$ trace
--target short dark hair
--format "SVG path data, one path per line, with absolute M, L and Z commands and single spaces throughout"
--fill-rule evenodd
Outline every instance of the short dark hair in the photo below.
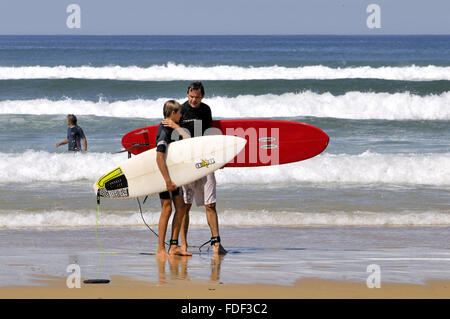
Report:
M 205 91 L 202 82 L 198 81 L 197 81 L 190 84 L 187 90 L 188 95 L 190 91 L 193 90 L 195 91 L 200 90 L 203 97 L 205 95 Z
M 177 101 L 173 100 L 167 100 L 164 105 L 163 112 L 164 118 L 167 118 L 171 115 L 173 111 L 178 112 L 178 111 L 181 107 L 179 103 Z
M 77 117 L 73 114 L 69 114 L 68 113 L 67 118 L 72 125 L 77 125 Z

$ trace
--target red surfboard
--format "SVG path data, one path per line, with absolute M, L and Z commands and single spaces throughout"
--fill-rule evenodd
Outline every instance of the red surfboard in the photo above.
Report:
M 240 119 L 236 120 L 220 120 L 212 122 L 212 127 L 205 132 L 205 135 L 212 134 L 221 134 L 238 136 L 247 139 L 246 147 L 230 162 L 225 167 L 247 167 L 277 165 L 300 161 L 313 157 L 323 152 L 329 143 L 329 139 L 328 135 L 318 128 L 308 124 L 291 121 L 256 119 Z M 125 149 L 132 154 L 136 155 L 152 148 L 156 147 L 155 142 L 158 125 L 154 125 L 137 129 L 125 134 L 122 139 L 122 144 Z

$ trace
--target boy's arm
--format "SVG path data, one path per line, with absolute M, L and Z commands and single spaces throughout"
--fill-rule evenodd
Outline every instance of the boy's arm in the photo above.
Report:
M 158 167 L 166 183 L 167 190 L 170 191 L 174 191 L 178 188 L 177 187 L 171 180 L 168 171 L 166 163 L 164 157 L 164 153 L 156 151 L 156 155 L 157 153 L 156 159 Z
M 67 144 L 69 141 L 69 139 L 65 138 L 67 139 L 65 139 L 61 142 L 60 143 L 56 143 L 56 145 L 54 146 L 59 147 L 61 145 Z
M 81 140 L 83 140 L 84 150 L 86 153 L 87 151 L 87 140 L 85 137 Z

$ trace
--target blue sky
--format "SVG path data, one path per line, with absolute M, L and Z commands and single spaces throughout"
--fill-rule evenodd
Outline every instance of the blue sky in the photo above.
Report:
M 198 0 L 194 1 L 178 0 L 43 0 L 0 0 L 0 34 L 100 34 L 104 35 L 115 34 L 180 34 L 310 34 L 450 34 L 450 0 L 291 0 Z M 65 11 L 69 4 L 78 4 L 81 9 L 81 29 L 69 29 L 65 23 L 69 14 Z M 369 14 L 365 10 L 370 3 L 379 5 L 381 12 L 381 29 L 368 29 L 366 21 Z

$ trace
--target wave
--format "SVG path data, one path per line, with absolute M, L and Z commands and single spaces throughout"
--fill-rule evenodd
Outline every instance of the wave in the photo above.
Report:
M 238 168 L 230 168 L 225 172 L 218 171 L 217 175 L 219 184 L 247 184 L 270 185 L 293 185 L 305 183 L 332 184 L 364 184 L 425 185 L 450 186 L 450 171 L 444 171 L 442 167 L 450 167 L 450 153 L 438 154 L 382 154 L 367 152 L 357 155 L 340 154 L 342 155 L 324 154 L 302 162 L 276 166 L 249 168 L 242 170 Z
M 223 170 L 216 171 L 216 177 L 219 186 L 224 186 L 237 184 L 258 185 L 295 185 L 312 183 L 317 184 L 378 184 L 450 186 L 450 171 L 442 168 L 450 166 L 450 153 L 422 154 L 382 154 L 366 152 L 358 155 L 335 155 L 327 153 L 305 161 L 277 166 L 245 168 L 227 168 Z M 93 183 L 104 174 L 117 166 L 126 159 L 126 154 L 94 153 L 77 154 L 59 153 L 53 153 L 29 150 L 23 153 L 0 153 L 0 183 L 64 182 L 83 181 Z
M 408 92 L 389 94 L 391 93 L 374 93 L 350 92 L 336 96 L 329 93 L 320 94 L 308 91 L 298 93 L 286 93 L 279 95 L 270 94 L 260 95 L 240 95 L 236 97 L 225 97 L 221 96 L 205 98 L 204 102 L 211 106 L 214 117 L 228 118 L 279 117 L 300 117 L 304 116 L 355 119 L 417 120 L 450 120 L 450 92 L 434 95 L 419 96 Z M 162 106 L 170 97 L 152 100 L 142 99 L 109 102 L 101 99 L 96 102 L 91 101 L 67 99 L 54 101 L 47 99 L 19 100 L 10 100 L 0 101 L 0 114 L 19 114 L 48 115 L 73 113 L 79 115 L 89 115 L 127 118 L 131 117 L 150 118 L 162 118 Z
M 416 212 L 412 211 L 396 212 L 371 212 L 367 211 L 318 213 L 310 212 L 258 211 L 224 211 L 218 212 L 221 226 L 277 226 L 290 227 L 313 226 L 425 226 L 450 225 L 450 217 L 448 213 L 438 211 Z M 97 221 L 96 210 L 75 211 L 55 210 L 53 211 L 3 211 L 0 215 L 0 228 L 30 228 L 53 227 L 95 227 Z M 98 222 L 99 227 L 139 227 L 144 225 L 139 213 L 129 211 L 125 212 L 115 212 L 102 210 Z M 204 211 L 194 210 L 190 214 L 190 225 L 204 227 L 207 223 Z M 161 211 L 144 212 L 144 218 L 149 225 L 157 226 Z
M 273 66 L 259 67 L 244 67 L 231 65 L 203 66 L 198 66 L 169 63 L 165 65 L 153 65 L 148 67 L 130 66 L 106 66 L 102 67 L 84 66 L 71 67 L 62 65 L 50 67 L 42 66 L 0 67 L 0 80 L 27 79 L 63 79 L 67 78 L 86 79 L 99 79 L 145 81 L 203 80 L 235 80 L 300 79 L 341 79 L 356 78 L 417 81 L 450 80 L 450 67 L 430 65 L 426 66 L 418 66 L 414 65 L 401 67 L 394 67 L 390 66 L 378 67 L 363 66 L 357 67 L 334 68 L 321 65 L 294 67 Z

